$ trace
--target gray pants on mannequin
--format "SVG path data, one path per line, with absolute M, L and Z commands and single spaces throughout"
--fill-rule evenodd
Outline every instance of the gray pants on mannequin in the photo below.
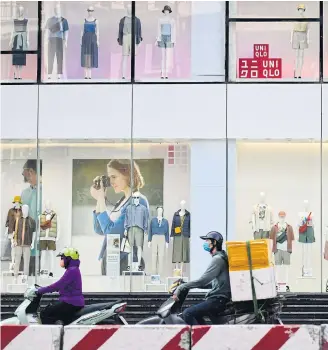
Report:
M 22 256 L 23 256 L 24 262 L 24 275 L 28 276 L 29 274 L 29 267 L 31 251 L 31 247 L 29 246 L 17 246 L 13 249 L 15 249 L 15 257 L 14 276 L 16 277 L 18 276 L 19 268 Z
M 153 235 L 152 238 L 152 267 L 152 273 L 155 274 L 162 274 L 163 272 L 163 268 L 165 249 L 165 236 L 163 235 Z

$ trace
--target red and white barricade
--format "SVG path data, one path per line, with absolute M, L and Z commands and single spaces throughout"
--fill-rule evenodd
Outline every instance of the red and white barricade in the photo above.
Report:
M 229 326 L 202 326 L 192 327 L 192 350 L 295 350 L 320 350 L 321 338 L 321 333 L 320 326 L 305 325 L 300 326 L 260 325 L 248 325 L 242 326 L 233 325 Z
M 1 350 L 58 350 L 61 346 L 62 326 L 32 325 L 33 326 L 10 325 L 4 325 L 0 327 L 1 337 Z
M 322 336 L 322 350 L 328 350 L 328 324 L 325 324 L 321 326 Z
M 150 326 L 135 325 L 133 326 L 68 326 L 64 328 L 63 350 L 111 350 L 115 349 L 124 350 L 190 350 L 190 327 L 186 326 Z

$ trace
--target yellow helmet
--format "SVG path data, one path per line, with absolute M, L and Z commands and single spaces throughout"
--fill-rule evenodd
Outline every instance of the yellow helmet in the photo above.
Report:
M 304 12 L 306 9 L 304 4 L 299 4 L 297 8 L 297 10 L 302 9 Z
M 77 250 L 75 248 L 71 247 L 66 247 L 68 248 L 63 248 L 65 249 L 56 256 L 59 257 L 69 257 L 73 260 L 78 260 L 79 258 L 79 254 Z

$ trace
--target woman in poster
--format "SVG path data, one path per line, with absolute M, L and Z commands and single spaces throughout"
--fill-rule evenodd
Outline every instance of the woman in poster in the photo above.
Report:
M 144 179 L 136 162 L 133 162 L 133 169 L 131 169 L 131 160 L 111 160 L 107 166 L 107 176 L 97 177 L 90 189 L 91 196 L 97 201 L 95 211 L 93 212 L 94 228 L 95 232 L 100 235 L 115 234 L 119 234 L 122 240 L 124 234 L 124 224 L 126 208 L 130 202 L 132 192 L 140 191 L 144 184 Z M 112 187 L 115 193 L 123 193 L 122 198 L 116 203 L 111 211 L 107 210 L 106 196 L 108 187 Z M 99 258 L 102 262 L 102 275 L 106 275 L 106 250 L 107 240 L 105 235 Z M 120 273 L 127 270 L 129 264 L 128 259 L 128 255 L 121 252 Z M 146 206 L 149 210 L 149 204 L 146 197 L 140 194 L 140 204 Z M 133 249 L 133 262 L 136 257 Z M 133 182 L 131 185 L 131 177 Z M 144 265 L 143 260 L 141 265 Z

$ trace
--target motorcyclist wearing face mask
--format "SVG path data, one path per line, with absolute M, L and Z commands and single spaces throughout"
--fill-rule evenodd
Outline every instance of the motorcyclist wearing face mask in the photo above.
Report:
M 179 294 L 183 291 L 189 290 L 195 288 L 201 289 L 210 287 L 211 289 L 206 295 L 204 301 L 198 304 L 184 310 L 182 316 L 185 322 L 190 325 L 205 324 L 203 317 L 206 316 L 212 319 L 220 312 L 224 311 L 227 303 L 231 298 L 231 292 L 229 274 L 228 260 L 226 252 L 222 249 L 223 237 L 219 232 L 211 231 L 205 236 L 201 236 L 200 238 L 205 241 L 203 245 L 204 250 L 208 252 L 213 256 L 210 264 L 204 273 L 199 279 L 180 285 L 176 290 L 173 296 L 175 300 L 179 300 Z

